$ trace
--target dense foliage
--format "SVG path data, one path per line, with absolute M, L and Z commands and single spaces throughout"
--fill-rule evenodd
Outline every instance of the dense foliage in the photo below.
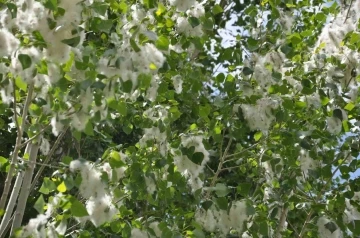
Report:
M 314 0 L 213 1 L 177 0 L 0 0 L 0 163 L 2 196 L 0 202 L 0 237 L 165 237 L 360 237 L 360 180 L 354 173 L 359 167 L 359 120 L 360 0 L 326 3 Z

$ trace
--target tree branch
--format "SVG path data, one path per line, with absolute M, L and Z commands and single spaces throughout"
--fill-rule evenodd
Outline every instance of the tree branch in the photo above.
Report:
M 222 170 L 222 167 L 225 160 L 225 158 L 227 154 L 232 142 L 232 138 L 231 137 L 224 152 L 220 158 L 220 161 L 216 172 L 214 176 L 210 185 L 211 188 L 214 187 L 215 184 L 219 175 Z M 205 196 L 205 198 L 209 198 L 210 194 L 211 194 L 211 190 L 208 190 Z
M 32 182 L 30 190 L 34 190 L 36 183 L 40 177 L 45 167 L 46 167 L 55 151 L 59 144 L 62 138 L 63 138 L 67 131 L 69 127 L 67 127 L 57 138 L 54 144 L 48 154 L 46 158 L 36 174 Z

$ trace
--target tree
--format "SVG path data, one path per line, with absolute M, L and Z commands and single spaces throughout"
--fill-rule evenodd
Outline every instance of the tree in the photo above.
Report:
M 359 116 L 358 77 L 360 1 L 326 4 L 321 1 L 291 1 L 269 0 L 260 1 L 132 0 L 81 1 L 77 0 L 23 0 L 14 2 L 1 0 L 0 29 L 0 141 L 5 145 L 1 147 L 0 168 L 4 179 L 0 204 L 1 215 L 0 236 L 29 237 L 352 237 L 360 235 L 359 178 L 351 175 L 359 168 Z M 226 30 L 231 44 L 222 44 Z M 232 21 L 234 30 L 227 27 Z

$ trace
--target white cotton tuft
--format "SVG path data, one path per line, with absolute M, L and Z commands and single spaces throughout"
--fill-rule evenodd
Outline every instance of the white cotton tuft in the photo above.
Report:
M 298 159 L 300 162 L 301 171 L 303 172 L 303 177 L 306 178 L 308 177 L 308 172 L 309 170 L 313 170 L 317 168 L 318 167 L 318 163 L 310 157 L 309 152 L 304 150 L 301 150 L 300 153 L 300 155 Z
M 59 193 L 50 201 L 52 202 L 47 203 L 47 210 L 44 214 L 40 214 L 35 218 L 30 219 L 30 220 L 26 226 L 24 226 L 21 235 L 21 237 L 46 237 L 45 226 L 48 222 L 48 221 L 53 215 L 54 210 L 59 204 L 63 195 Z M 51 225 L 47 227 L 51 229 L 52 229 Z
M 160 129 L 157 127 L 153 127 L 151 128 L 145 128 L 143 137 L 140 139 L 139 143 L 142 148 L 145 148 L 147 144 L 147 141 L 151 140 L 157 143 L 158 147 L 162 156 L 165 156 L 166 150 L 167 144 L 166 146 L 166 141 L 167 137 L 166 132 L 160 132 Z
M 139 56 L 138 60 L 139 62 L 143 62 L 145 67 L 148 68 L 149 68 L 150 64 L 154 64 L 156 67 L 158 69 L 162 67 L 165 61 L 165 57 L 162 52 L 157 49 L 153 44 L 148 43 L 141 47 L 141 51 L 139 52 Z
M 248 218 L 247 211 L 246 213 L 247 207 L 246 202 L 244 201 L 238 201 L 234 203 L 233 203 L 231 208 L 229 212 L 229 219 L 231 223 L 231 227 L 234 229 L 235 229 L 240 233 L 242 232 L 244 223 Z
M 24 81 L 28 83 L 33 81 L 34 78 L 33 75 L 35 68 L 36 64 L 40 61 L 41 57 L 41 53 L 40 53 L 39 49 L 36 48 L 32 46 L 33 47 L 19 49 L 12 58 L 10 68 L 10 72 L 14 74 L 15 77 L 21 77 Z M 24 70 L 20 60 L 20 59 L 26 57 L 31 59 L 31 63 L 29 67 L 25 69 Z
M 84 164 L 82 161 L 78 160 L 73 160 L 72 162 L 71 160 L 69 167 L 71 172 L 75 172 L 77 170 L 81 170 Z
M 5 56 L 9 56 L 19 47 L 20 43 L 20 41 L 11 33 L 6 29 L 0 29 L 0 58 L 4 57 Z
M 195 212 L 195 218 L 196 222 L 200 224 L 205 230 L 209 232 L 213 232 L 218 229 L 225 235 L 230 231 L 230 228 L 237 230 L 240 235 L 243 229 L 243 224 L 246 223 L 249 217 L 247 214 L 246 209 L 247 206 L 245 201 L 235 201 L 231 207 L 228 214 L 228 211 L 219 209 L 212 205 L 206 212 L 204 209 L 200 209 Z
M 177 76 L 172 77 L 172 79 L 175 90 L 176 93 L 179 94 L 182 92 L 183 86 L 182 88 L 183 81 L 181 76 L 179 75 L 175 75 Z
M 320 95 L 318 93 L 314 93 L 311 95 L 301 96 L 299 100 L 307 103 L 307 105 L 311 106 L 316 109 L 319 109 L 320 108 L 322 104 L 321 103 Z
M 48 140 L 44 138 L 42 138 L 41 141 L 40 147 L 40 151 L 41 151 L 43 155 L 48 155 L 48 154 L 50 150 L 50 144 Z
M 89 119 L 89 116 L 83 112 L 80 112 L 72 114 L 71 119 L 71 123 L 72 127 L 76 129 L 78 131 L 82 131 L 84 130 Z
M 156 185 L 154 180 L 153 179 L 153 178 L 145 176 L 145 180 L 147 192 L 151 194 L 153 194 L 156 190 Z
M 187 15 L 198 18 L 202 17 L 205 13 L 205 10 L 202 4 L 198 2 L 195 2 L 193 6 L 187 11 L 186 10 Z
M 188 18 L 180 16 L 176 16 L 176 20 L 177 28 L 178 32 L 185 34 L 186 36 L 190 36 L 201 37 L 203 34 L 203 32 L 201 24 L 195 27 L 194 27 L 189 23 Z M 174 18 L 175 20 L 175 15 Z
M 194 0 L 169 0 L 170 5 L 175 6 L 177 10 L 177 11 L 182 12 L 184 12 L 189 9 L 194 5 L 196 1 Z
M 189 159 L 186 155 L 174 155 L 174 163 L 180 173 L 188 179 L 188 183 L 191 187 L 193 191 L 195 191 L 203 187 L 203 181 L 199 177 L 200 173 L 202 173 L 206 163 L 210 160 L 209 153 L 205 148 L 203 142 L 202 143 L 203 137 L 201 136 L 193 136 L 187 137 L 183 136 L 182 139 L 182 146 L 189 148 L 194 147 L 194 153 L 203 153 L 203 159 L 201 164 L 196 164 Z
M 327 117 L 326 121 L 327 123 L 327 131 L 331 133 L 331 134 L 335 134 L 335 135 L 340 133 L 342 129 L 342 123 L 340 119 L 335 117 Z
M 116 207 L 112 204 L 112 200 L 110 196 L 109 195 L 105 195 L 103 196 L 95 197 L 91 197 L 86 203 L 86 208 L 89 215 L 89 218 L 93 224 L 97 227 L 105 223 L 105 222 L 109 222 L 113 219 L 117 212 L 117 211 Z
M 269 98 L 264 98 L 257 100 L 257 101 L 255 105 L 242 104 L 241 107 L 242 110 L 249 127 L 252 131 L 259 130 L 264 131 L 262 132 L 267 132 L 270 127 L 272 122 L 275 120 L 275 116 L 272 113 L 272 109 L 277 109 L 279 106 L 279 101 L 275 99 Z
M 133 228 L 131 232 L 131 238 L 147 238 L 148 236 L 146 232 L 142 231 L 141 230 L 137 228 Z
M 205 230 L 210 232 L 214 232 L 217 227 L 218 220 L 216 219 L 220 219 L 215 217 L 213 209 L 209 209 L 206 211 L 202 209 L 198 209 L 195 214 L 195 218 L 196 222 L 200 224 Z
M 63 125 L 60 121 L 58 121 L 56 117 L 53 117 L 51 120 L 50 125 L 51 123 L 52 129 L 52 133 L 56 136 L 58 136 L 61 131 L 62 131 L 64 126 Z
M 319 218 L 317 223 L 318 229 L 318 233 L 320 238 L 343 238 L 341 230 L 338 228 L 333 232 L 330 231 L 327 227 L 330 223 L 331 221 L 335 226 L 336 224 L 324 216 L 323 216 Z
M 156 236 L 156 237 L 160 238 L 162 236 L 162 232 L 159 227 L 159 222 L 155 221 L 155 222 L 150 223 L 149 228 L 151 228 L 154 232 Z
M 159 87 L 160 83 L 160 80 L 158 76 L 154 76 L 152 80 L 150 86 L 147 91 L 146 94 L 146 98 L 150 100 L 152 102 L 154 102 L 156 100 L 157 96 L 157 91 Z

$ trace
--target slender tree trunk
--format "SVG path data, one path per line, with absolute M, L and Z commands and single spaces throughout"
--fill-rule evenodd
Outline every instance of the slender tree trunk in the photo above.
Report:
M 24 176 L 24 171 L 19 171 L 18 175 L 13 188 L 12 193 L 10 197 L 9 203 L 7 205 L 4 216 L 3 215 L 2 221 L 0 225 L 0 238 L 2 238 L 5 236 L 8 224 L 10 222 L 16 202 L 23 180 Z
M 286 227 L 285 225 L 286 221 L 287 214 L 288 212 L 288 208 L 283 205 L 283 208 L 282 206 L 279 222 L 276 233 L 275 237 L 277 238 L 281 238 L 282 236 L 281 237 L 281 232 L 283 232 Z
M 15 213 L 14 219 L 12 225 L 11 234 L 13 234 L 15 230 L 21 226 L 22 221 L 24 214 L 25 209 L 28 196 L 29 196 L 31 184 L 35 166 L 36 160 L 38 154 L 39 148 L 39 144 L 30 142 L 28 145 L 30 147 L 29 150 L 30 151 L 29 155 L 29 159 L 26 170 L 25 170 L 23 182 L 18 200 L 17 207 Z
M 15 167 L 17 163 L 18 155 L 21 145 L 21 141 L 23 136 L 23 132 L 25 125 L 26 119 L 28 112 L 29 106 L 31 102 L 33 92 L 34 88 L 34 84 L 33 83 L 29 85 L 28 90 L 28 94 L 26 98 L 23 110 L 21 121 L 21 125 L 20 126 L 18 122 L 17 111 L 15 93 L 15 89 L 14 90 L 14 116 L 16 125 L 18 130 L 17 135 L 16 143 L 10 164 L 10 167 L 6 178 L 3 192 L 0 201 L 0 210 L 3 210 L 5 207 L 7 199 L 9 195 L 12 180 L 14 176 L 15 171 Z M 14 87 L 15 87 L 15 83 L 14 82 Z

